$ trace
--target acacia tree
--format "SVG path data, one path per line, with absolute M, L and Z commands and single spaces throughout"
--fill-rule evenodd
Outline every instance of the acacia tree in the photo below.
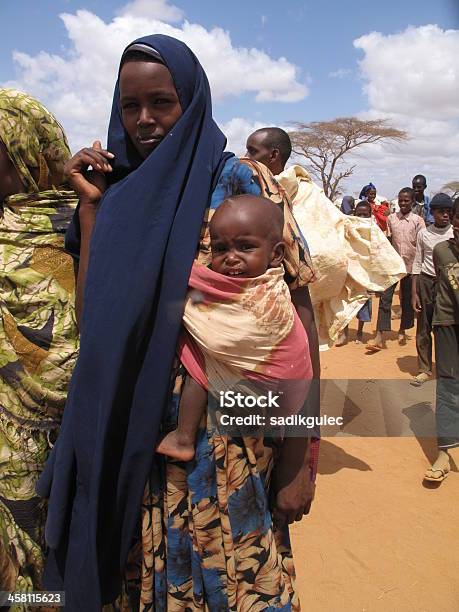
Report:
M 321 181 L 326 196 L 333 200 L 339 193 L 339 186 L 342 180 L 352 175 L 355 165 L 346 165 L 343 160 L 347 154 L 359 147 L 383 141 L 401 142 L 407 139 L 407 133 L 390 126 L 385 120 L 363 120 L 350 117 L 348 118 L 337 118 L 331 121 L 322 121 L 306 123 L 297 122 L 293 123 L 293 131 L 289 132 L 294 153 L 307 159 L 308 170 Z
M 454 199 L 459 196 L 459 181 L 451 181 L 443 186 L 443 190 L 447 190 L 452 192 L 452 196 L 450 196 Z

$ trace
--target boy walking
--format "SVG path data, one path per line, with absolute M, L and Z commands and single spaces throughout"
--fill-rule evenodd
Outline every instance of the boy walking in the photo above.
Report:
M 434 295 L 436 279 L 433 258 L 433 249 L 439 243 L 453 237 L 451 221 L 453 202 L 449 196 L 443 193 L 436 194 L 430 203 L 430 210 L 433 216 L 434 223 L 423 229 L 418 234 L 415 257 L 412 270 L 412 305 L 417 316 L 416 345 L 418 356 L 418 373 L 410 383 L 415 386 L 420 386 L 429 379 L 432 374 L 432 323 L 434 308 Z
M 414 190 L 406 186 L 399 192 L 398 199 L 399 211 L 388 216 L 387 223 L 388 237 L 397 253 L 401 256 L 405 264 L 407 275 L 400 282 L 401 317 L 398 335 L 398 341 L 400 345 L 406 344 L 405 330 L 414 327 L 414 313 L 412 305 L 412 286 L 411 273 L 416 251 L 416 244 L 419 231 L 425 228 L 424 220 L 412 212 L 414 201 Z M 374 340 L 367 343 L 366 347 L 369 352 L 376 352 L 385 348 L 384 331 L 391 331 L 391 309 L 393 297 L 396 288 L 396 284 L 383 291 L 381 295 L 379 304 L 377 324 L 377 332 Z
M 425 480 L 440 482 L 446 477 L 450 469 L 450 461 L 448 449 L 459 446 L 459 199 L 455 200 L 452 223 L 454 237 L 435 245 L 433 252 L 433 257 L 437 278 L 433 319 L 437 376 L 436 403 L 436 417 L 437 441 L 439 452 L 437 459 L 424 475 Z

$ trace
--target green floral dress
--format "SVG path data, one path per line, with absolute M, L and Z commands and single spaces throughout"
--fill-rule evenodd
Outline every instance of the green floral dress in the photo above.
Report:
M 35 486 L 58 430 L 66 398 L 67 388 L 78 352 L 78 334 L 74 312 L 74 276 L 72 260 L 64 251 L 64 235 L 77 204 L 74 192 L 58 190 L 63 183 L 63 167 L 70 153 L 62 128 L 52 115 L 37 101 L 25 94 L 12 90 L 0 89 L 0 139 L 23 184 L 24 192 L 6 198 L 0 211 L 0 579 L 1 591 L 30 591 L 41 587 L 44 553 L 44 535 L 45 503 L 36 495 Z

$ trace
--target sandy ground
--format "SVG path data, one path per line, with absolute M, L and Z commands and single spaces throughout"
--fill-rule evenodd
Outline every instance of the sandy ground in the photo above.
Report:
M 379 436 L 382 426 L 378 419 L 387 407 L 381 405 L 381 391 L 373 392 L 374 386 L 385 387 L 378 379 L 384 378 L 391 389 L 392 418 L 383 420 L 387 430 L 395 437 L 347 435 L 324 438 L 322 442 L 316 498 L 310 515 L 291 528 L 298 585 L 303 610 L 310 612 L 374 611 L 395 612 L 451 612 L 459 610 L 459 449 L 452 450 L 453 470 L 443 483 L 428 486 L 422 482 L 422 475 L 435 455 L 435 439 L 419 436 L 433 425 L 433 413 L 429 399 L 434 394 L 434 383 L 428 389 L 416 390 L 407 383 L 416 371 L 416 353 L 413 329 L 406 347 L 399 347 L 394 333 L 387 344 L 387 350 L 374 355 L 367 355 L 364 346 L 353 343 L 356 326 L 351 324 L 351 343 L 321 354 L 323 378 L 330 379 L 325 385 L 323 408 L 350 415 L 347 430 L 375 432 Z M 366 401 L 377 397 L 370 410 L 371 417 L 365 421 Z M 358 379 L 362 381 L 334 381 L 333 379 Z M 373 324 L 366 324 L 366 331 L 373 332 Z M 373 301 L 373 312 L 377 314 L 377 300 Z M 394 408 L 400 418 L 393 420 Z M 354 398 L 349 407 L 349 391 Z M 427 427 L 419 428 L 419 418 Z M 394 330 L 399 321 L 393 321 Z

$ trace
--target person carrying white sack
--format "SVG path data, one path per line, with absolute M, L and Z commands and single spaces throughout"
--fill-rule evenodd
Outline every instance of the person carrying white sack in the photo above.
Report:
M 332 347 L 341 333 L 367 301 L 371 292 L 381 292 L 398 281 L 406 275 L 406 269 L 402 259 L 395 251 L 373 219 L 368 219 L 344 215 L 325 195 L 322 189 L 314 183 L 306 169 L 297 164 L 284 169 L 291 154 L 291 143 L 288 134 L 279 128 L 260 128 L 250 135 L 246 144 L 247 156 L 266 165 L 270 169 L 293 203 L 294 216 L 308 244 L 317 280 L 310 285 L 311 298 L 314 308 L 321 351 Z

